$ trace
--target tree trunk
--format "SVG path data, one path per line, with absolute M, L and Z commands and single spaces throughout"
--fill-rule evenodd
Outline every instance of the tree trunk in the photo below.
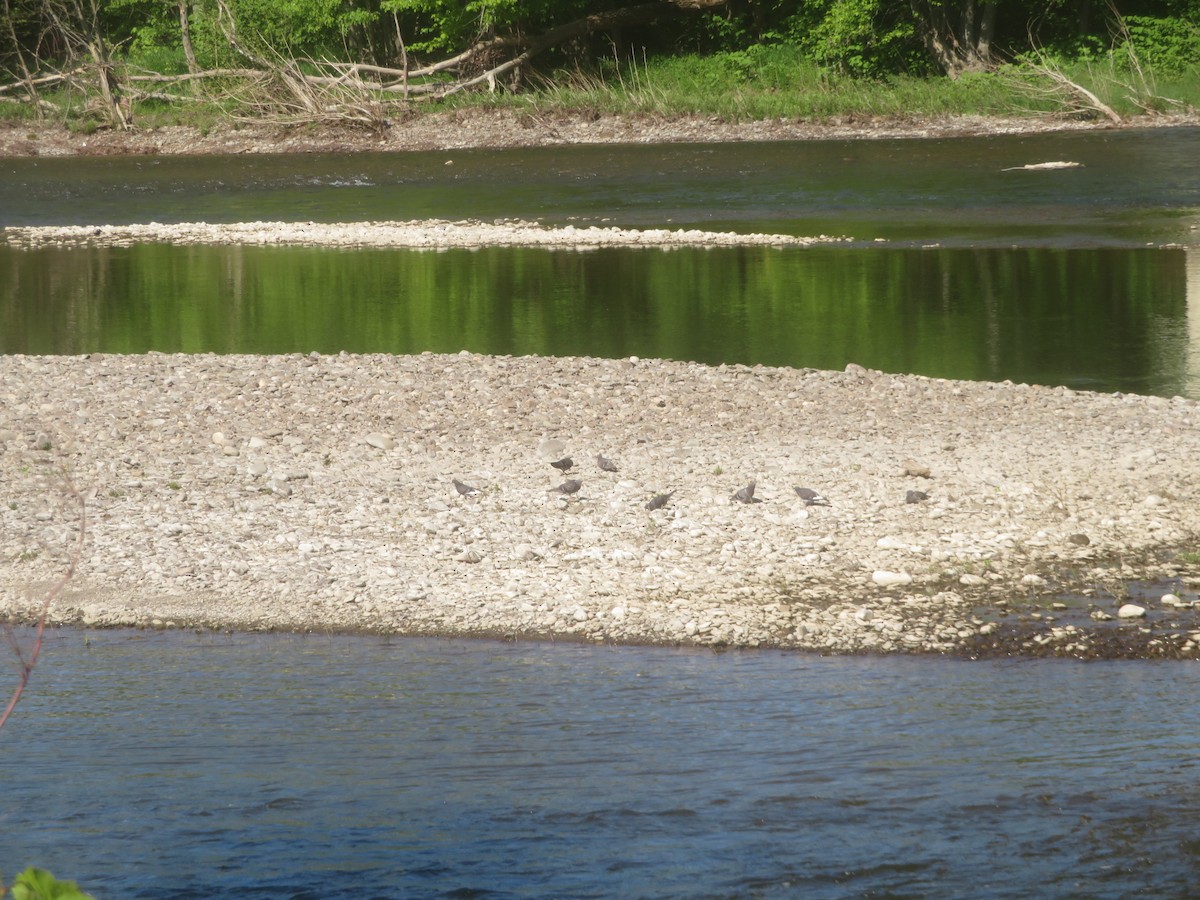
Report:
M 131 115 L 123 103 L 120 93 L 119 85 L 107 52 L 107 48 L 98 36 L 87 43 L 87 48 L 97 68 L 97 79 L 110 123 L 128 129 L 131 124 Z
M 29 67 L 25 53 L 17 34 L 13 12 L 11 8 L 10 0 L 3 0 L 4 18 L 8 28 L 9 37 L 13 47 L 13 53 L 17 58 L 26 94 L 36 110 L 39 117 L 41 116 L 41 105 L 33 74 Z
M 403 97 L 408 100 L 409 66 L 409 60 L 407 50 L 397 16 L 393 11 L 393 21 L 395 26 L 396 40 L 398 47 L 402 72 Z
M 991 39 L 994 32 L 998 4 L 992 0 L 949 0 L 909 0 L 928 50 L 941 69 L 953 79 L 967 71 L 991 69 L 996 63 L 991 51 Z
M 178 0 L 178 5 L 181 33 L 181 43 L 185 56 L 189 73 L 194 74 L 200 71 L 191 38 L 189 9 L 191 4 L 186 0 Z
M 990 65 L 992 61 L 991 42 L 994 32 L 997 9 L 996 3 L 985 3 L 978 33 L 977 47 L 980 58 Z

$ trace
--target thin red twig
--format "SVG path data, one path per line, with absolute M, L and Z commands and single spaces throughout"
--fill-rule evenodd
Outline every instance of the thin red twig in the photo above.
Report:
M 68 496 L 78 508 L 79 524 L 74 548 L 70 557 L 68 567 L 45 595 L 36 626 L 36 635 L 27 659 L 15 637 L 10 635 L 10 640 L 20 664 L 20 675 L 18 684 L 0 718 L 0 732 L 20 700 L 37 663 L 42 646 L 46 623 L 51 605 L 73 576 L 81 559 L 86 531 L 86 507 L 85 500 L 68 475 L 64 473 L 63 478 Z

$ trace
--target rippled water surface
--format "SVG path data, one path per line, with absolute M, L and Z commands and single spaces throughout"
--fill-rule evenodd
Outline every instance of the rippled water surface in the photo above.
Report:
M 697 145 L 622 145 L 387 154 L 39 159 L 0 160 L 0 225 L 208 221 L 366 221 L 383 219 L 524 217 L 553 224 L 607 222 L 633 227 L 682 225 L 806 234 L 823 233 L 955 246 L 1142 246 L 1147 242 L 1198 241 L 1190 226 L 1200 223 L 1200 128 L 1179 128 L 924 140 L 850 140 Z M 1019 167 L 1056 160 L 1080 163 L 1079 168 L 1028 172 Z
M 1194 896 L 1200 873 L 1199 669 L 1179 664 L 830 659 L 801 655 L 364 638 L 56 631 L 24 701 L 0 740 L 0 872 L 41 864 L 105 897 L 1063 897 Z M 0 251 L 0 353 L 441 351 L 638 356 L 839 368 L 849 361 L 893 371 L 1200 396 L 1200 131 L 1183 129 L 941 141 L 552 149 L 541 151 L 210 159 L 0 160 L 0 224 L 513 217 L 565 222 L 850 234 L 849 246 L 796 252 L 758 249 L 568 252 L 521 249 L 438 253 L 148 246 L 83 250 Z M 1004 170 L 1058 158 L 1085 164 L 1053 173 Z
M 506 897 L 1191 896 L 1200 873 L 1200 734 L 1196 729 L 1200 669 L 1147 663 L 978 663 L 933 659 L 824 658 L 774 652 L 711 653 L 679 650 L 346 637 L 232 636 L 121 632 L 56 632 L 26 701 L 0 742 L 0 864 L 7 873 L 34 862 L 77 878 L 100 897 Z

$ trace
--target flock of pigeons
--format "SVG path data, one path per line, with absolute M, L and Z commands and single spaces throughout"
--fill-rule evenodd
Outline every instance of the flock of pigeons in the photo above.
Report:
M 828 506 L 831 504 L 818 491 L 805 487 L 796 487 L 795 492 L 806 506 Z M 763 502 L 754 497 L 756 482 L 752 479 L 748 484 L 734 493 L 732 497 L 734 501 L 749 504 Z M 577 494 L 582 486 L 582 478 L 569 478 L 558 486 L 549 490 L 568 496 Z M 652 511 L 664 508 L 675 494 L 675 490 L 657 494 L 644 505 L 647 510 Z M 465 497 L 476 497 L 481 495 L 482 491 L 457 479 L 452 479 L 456 492 Z M 567 456 L 549 463 L 565 475 L 575 466 L 571 457 Z M 602 471 L 617 472 L 618 468 L 613 461 L 601 455 L 596 455 L 596 464 Z M 905 503 L 918 503 L 929 498 L 924 491 L 908 490 Z

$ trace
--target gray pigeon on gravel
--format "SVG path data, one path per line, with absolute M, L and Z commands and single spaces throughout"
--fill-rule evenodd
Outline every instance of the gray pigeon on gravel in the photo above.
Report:
M 824 506 L 830 506 L 829 501 L 824 498 L 820 493 L 812 489 L 804 487 L 796 487 L 795 490 L 797 494 L 804 502 L 806 506 L 813 506 L 817 505 Z
M 917 490 L 908 490 L 906 494 L 906 498 L 905 502 L 908 504 L 916 504 L 928 499 L 928 495 L 926 492 Z
M 650 511 L 661 509 L 669 502 L 676 490 L 672 491 L 658 494 L 645 504 L 645 508 Z
M 564 473 L 570 470 L 574 464 L 572 458 L 567 456 L 551 462 L 550 465 L 555 468 Z
M 596 455 L 596 463 L 601 470 L 608 472 L 617 472 L 618 470 L 616 464 L 611 460 L 601 455 Z
M 581 489 L 582 483 L 581 479 L 569 479 L 555 488 L 551 489 L 551 492 L 558 492 L 565 495 L 572 495 L 576 493 Z
M 457 479 L 453 479 L 453 483 L 456 490 L 461 496 L 470 497 L 480 496 L 482 492 L 480 489 L 473 487 L 462 482 Z
M 733 495 L 733 499 L 739 502 L 747 504 L 757 502 L 754 497 L 755 488 L 756 484 L 754 480 L 751 480 L 748 485 L 740 489 Z

